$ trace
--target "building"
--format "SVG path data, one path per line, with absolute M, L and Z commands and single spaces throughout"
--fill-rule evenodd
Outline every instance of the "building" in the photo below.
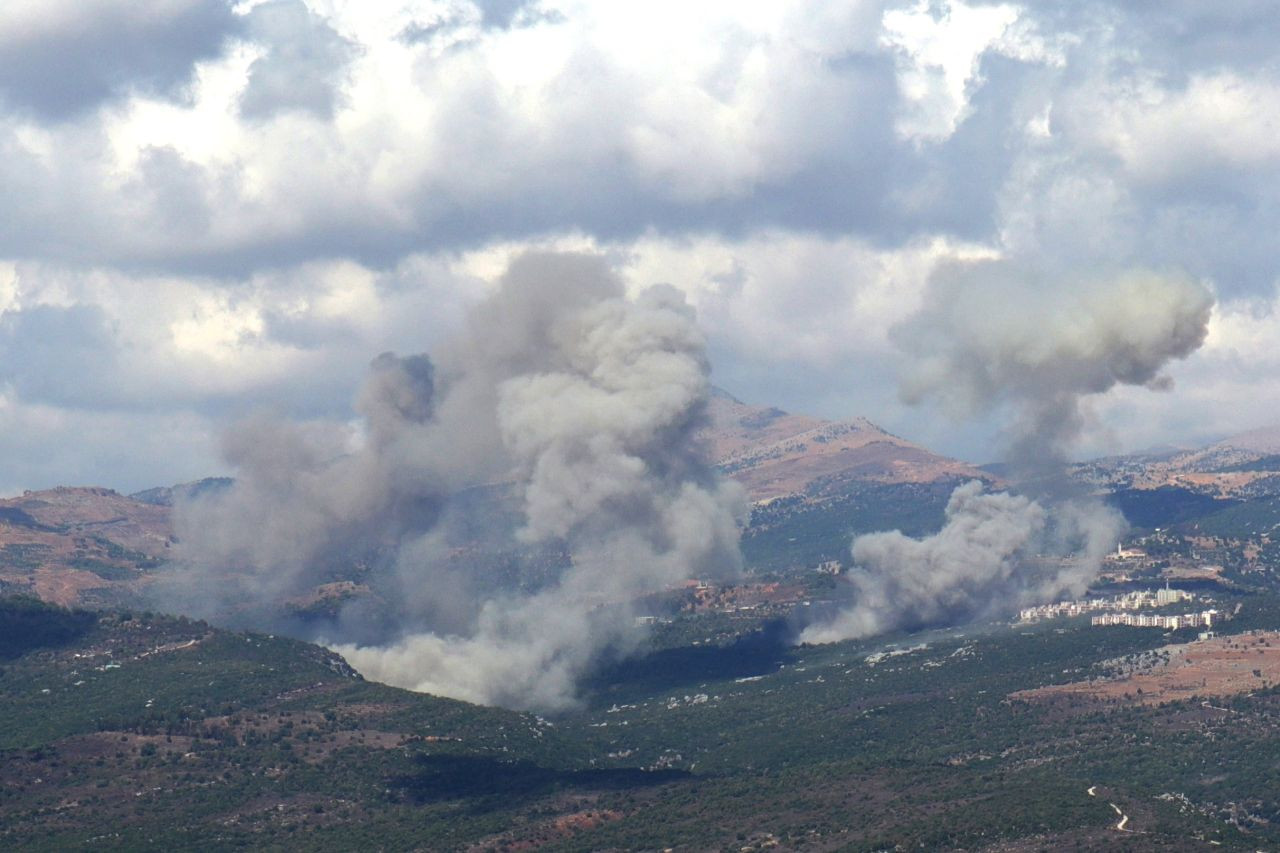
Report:
M 1214 608 L 1197 613 L 1173 615 L 1111 612 L 1093 616 L 1091 620 L 1091 626 L 1110 626 L 1119 625 L 1137 627 L 1152 627 L 1173 630 L 1190 627 L 1211 628 L 1218 613 Z

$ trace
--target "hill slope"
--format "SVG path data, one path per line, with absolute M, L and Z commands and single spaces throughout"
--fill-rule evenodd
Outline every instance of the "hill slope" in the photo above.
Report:
M 759 501 L 790 494 L 811 494 L 838 491 L 847 483 L 931 483 L 973 478 L 990 479 L 990 475 L 969 464 L 946 458 L 887 432 L 862 417 L 844 421 L 829 421 L 785 412 L 776 408 L 747 405 L 720 390 L 716 392 L 709 408 L 711 424 L 701 435 L 709 454 L 722 471 L 745 485 L 752 500 Z
M 112 604 L 128 598 L 131 587 L 146 580 L 148 570 L 161 565 L 171 542 L 169 508 L 146 504 L 104 488 L 82 487 L 60 487 L 49 490 L 25 493 L 20 497 L 0 500 L 0 591 L 29 593 L 58 604 Z
M 1109 490 L 1135 489 L 1142 490 L 1175 487 L 1214 497 L 1244 499 L 1280 495 L 1280 427 L 1269 427 L 1241 433 L 1205 446 L 1107 457 L 1079 464 L 1073 470 L 1077 478 L 1097 488 Z
M 498 833 L 529 808 L 538 816 L 520 821 L 527 836 L 563 839 L 597 819 L 588 803 L 602 792 L 637 794 L 688 774 L 671 771 L 646 771 L 621 761 L 593 770 L 585 747 L 562 737 L 554 727 L 533 715 L 480 707 L 365 682 L 337 656 L 317 646 L 267 635 L 231 633 L 183 618 L 64 611 L 27 600 L 0 599 L 0 626 L 19 618 L 34 640 L 0 634 L 0 845 L 7 849 L 448 849 Z

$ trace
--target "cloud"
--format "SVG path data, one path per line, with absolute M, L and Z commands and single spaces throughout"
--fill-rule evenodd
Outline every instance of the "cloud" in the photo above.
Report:
M 8 105 L 46 121 L 67 120 L 104 103 L 138 93 L 167 97 L 176 97 L 191 80 L 196 62 L 217 58 L 228 39 L 239 31 L 239 23 L 227 0 L 170 0 L 141 3 L 127 0 L 11 0 L 0 13 L 0 91 Z
M 253 7 L 247 16 L 246 26 L 249 38 L 264 46 L 265 52 L 249 66 L 247 83 L 240 100 L 240 113 L 248 119 L 262 119 L 289 110 L 300 110 L 324 119 L 332 116 L 347 66 L 356 53 L 356 46 L 339 34 L 300 0 L 269 0 Z
M 201 416 L 182 410 L 158 412 L 142 419 L 134 412 L 69 408 L 19 400 L 7 392 L 0 395 L 0 451 L 5 461 L 0 473 L 0 494 L 11 496 L 30 490 L 50 488 L 60 485 L 110 486 L 126 493 L 161 483 L 193 481 L 219 469 L 216 451 L 216 427 Z
M 1272 51 L 1277 25 L 1266 4 L 965 4 L 814 3 L 605 5 L 374 1 L 356 4 L 164 2 L 10 3 L 0 17 L 0 259 L 116 283 L 47 302 L 99 311 L 116 336 L 98 396 L 24 384 L 13 405 L 88 405 L 228 417 L 273 396 L 305 417 L 353 415 L 348 393 L 358 365 L 386 350 L 411 351 L 415 321 L 443 336 L 484 288 L 461 268 L 475 259 L 570 243 L 609 253 L 640 282 L 672 281 L 700 308 L 719 378 L 740 396 L 838 416 L 860 413 L 952 453 L 990 457 L 991 418 L 955 427 L 901 405 L 892 389 L 896 352 L 884 331 L 913 309 L 931 269 L 947 257 L 1001 257 L 1042 271 L 1019 287 L 1052 288 L 1072 270 L 1181 269 L 1240 307 L 1271 296 L 1280 264 L 1277 150 L 1269 131 L 1280 110 Z M 1175 395 L 1140 404 L 1183 436 L 1206 433 L 1217 414 L 1189 401 L 1213 386 L 1191 369 Z M 1220 362 L 1244 382 L 1246 366 Z

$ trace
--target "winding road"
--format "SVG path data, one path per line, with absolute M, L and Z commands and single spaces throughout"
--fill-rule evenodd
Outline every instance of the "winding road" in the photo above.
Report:
M 1134 832 L 1134 830 L 1127 829 L 1127 824 L 1130 818 L 1114 803 L 1109 803 L 1120 819 L 1114 828 L 1118 831 L 1125 832 Z M 1088 788 L 1086 792 L 1090 797 L 1096 797 L 1097 786 L 1095 785 Z

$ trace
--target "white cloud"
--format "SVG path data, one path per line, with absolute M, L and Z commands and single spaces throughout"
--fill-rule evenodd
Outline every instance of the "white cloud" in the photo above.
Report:
M 1187 176 L 1225 169 L 1274 169 L 1280 165 L 1280 80 L 1248 78 L 1226 70 L 1213 73 L 1193 75 L 1184 85 L 1174 86 L 1150 77 L 1105 87 L 1075 115 L 1072 129 L 1086 145 L 1090 143 L 1119 157 L 1130 174 L 1143 183 L 1185 180 Z
M 718 377 L 743 397 L 836 415 L 866 414 L 953 451 L 982 455 L 987 444 L 895 402 L 895 351 L 885 331 L 917 309 L 928 275 L 944 258 L 1009 257 L 1051 271 L 1125 268 L 1182 269 L 1213 284 L 1227 301 L 1204 353 L 1177 367 L 1178 392 L 1148 399 L 1123 392 L 1097 403 L 1099 424 L 1116 423 L 1116 437 L 1211 433 L 1226 416 L 1204 400 L 1245 398 L 1249 382 L 1271 394 L 1265 344 L 1280 254 L 1273 237 L 1280 224 L 1280 83 L 1272 63 L 1276 23 L 1266 4 L 1130 8 L 1129 4 L 811 2 L 606 4 L 571 1 L 471 3 L 464 0 L 326 0 L 22 3 L 0 10 L 0 258 L 0 302 L 9 334 L 81 334 L 71 352 L 100 348 L 88 382 L 55 347 L 44 362 L 3 365 L 13 430 L 35 429 L 24 406 L 82 417 L 97 407 L 138 424 L 195 410 L 203 419 L 270 401 L 306 414 L 345 417 L 354 377 L 378 351 L 430 349 L 522 247 L 598 248 L 635 284 L 669 280 L 691 296 L 708 331 Z
M 998 43 L 1019 17 L 1019 10 L 1013 5 L 970 6 L 957 2 L 948 2 L 938 6 L 923 0 L 913 7 L 887 11 L 884 16 L 884 43 L 900 53 L 899 81 L 906 101 L 904 112 L 898 117 L 897 129 L 904 137 L 925 141 L 937 141 L 950 136 L 967 112 L 969 91 L 978 76 L 980 58 L 987 49 Z

